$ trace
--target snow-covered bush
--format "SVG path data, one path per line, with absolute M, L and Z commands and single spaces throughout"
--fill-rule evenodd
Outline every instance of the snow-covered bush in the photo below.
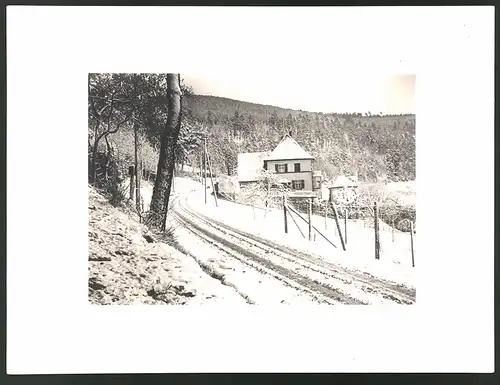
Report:
M 220 175 L 218 179 L 218 193 L 223 197 L 229 200 L 236 200 L 236 198 L 241 192 L 239 184 L 236 176 Z
M 275 172 L 264 169 L 260 171 L 257 182 L 241 188 L 238 200 L 243 203 L 250 204 L 256 206 L 264 206 L 269 208 L 276 207 L 282 207 L 283 196 L 289 192 L 290 190 L 286 183 Z

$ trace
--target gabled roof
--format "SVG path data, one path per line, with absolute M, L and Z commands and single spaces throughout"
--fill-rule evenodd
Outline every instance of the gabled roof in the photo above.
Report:
M 264 160 L 269 154 L 269 152 L 256 152 L 252 153 L 242 153 L 238 154 L 238 167 L 237 165 L 238 181 L 241 182 L 245 182 L 254 181 L 258 180 L 259 175 L 263 168 L 263 164 Z
M 287 133 L 276 147 L 269 155 L 265 160 L 281 160 L 304 159 L 315 159 L 306 151 Z

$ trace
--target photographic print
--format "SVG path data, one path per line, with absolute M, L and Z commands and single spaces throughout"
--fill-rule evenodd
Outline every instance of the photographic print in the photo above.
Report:
M 299 83 L 288 93 L 275 93 L 275 105 L 267 104 L 269 90 L 245 89 L 248 78 L 238 83 L 221 79 L 184 74 L 124 73 L 91 73 L 88 79 L 89 299 L 92 304 L 136 304 L 181 305 L 215 303 L 266 304 L 321 304 L 336 305 L 393 304 L 410 305 L 416 302 L 415 271 L 417 262 L 415 145 L 416 121 L 413 109 L 416 75 L 360 76 L 334 83 L 326 101 L 323 94 L 311 94 L 303 108 L 294 96 L 310 92 L 307 82 Z M 346 94 L 356 81 L 357 95 Z
M 7 11 L 7 187 L 8 205 L 7 280 L 7 370 L 8 374 L 217 373 L 319 373 L 490 372 L 494 370 L 493 259 L 494 87 L 494 9 L 490 7 L 76 7 L 9 7 Z M 460 188 L 450 189 L 473 172 L 484 184 L 460 183 Z M 474 211 L 462 209 L 473 198 Z M 87 149 L 81 135 L 87 127 Z

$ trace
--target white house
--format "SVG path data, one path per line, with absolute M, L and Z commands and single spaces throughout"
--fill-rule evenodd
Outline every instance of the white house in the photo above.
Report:
M 292 138 L 290 134 L 286 134 L 273 151 L 269 152 L 244 153 L 238 155 L 238 180 L 241 186 L 250 183 L 259 181 L 259 173 L 261 169 L 273 171 L 281 177 L 283 182 L 288 184 L 292 191 L 298 196 L 302 196 L 318 194 L 321 188 L 322 177 L 320 171 L 313 170 L 314 158 L 306 151 Z
M 269 154 L 269 152 L 256 152 L 252 153 L 242 153 L 238 154 L 237 165 L 237 171 L 238 181 L 241 186 L 251 183 L 256 183 L 259 179 L 259 174 L 262 169 L 264 164 L 264 160 Z

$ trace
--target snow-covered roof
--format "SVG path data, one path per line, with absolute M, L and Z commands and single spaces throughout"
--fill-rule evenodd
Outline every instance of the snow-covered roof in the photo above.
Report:
M 300 146 L 291 136 L 287 134 L 282 139 L 276 147 L 269 155 L 265 160 L 281 160 L 304 159 L 314 159 L 311 155 Z
M 238 154 L 238 167 L 237 165 L 238 181 L 241 182 L 254 181 L 258 180 L 259 173 L 261 172 L 263 168 L 264 160 L 269 153 L 270 152 L 255 152 L 253 153 L 242 153 Z
M 358 185 L 357 178 L 353 177 L 348 177 L 344 175 L 342 175 L 337 177 L 331 186 L 331 188 L 344 187 L 353 187 Z

